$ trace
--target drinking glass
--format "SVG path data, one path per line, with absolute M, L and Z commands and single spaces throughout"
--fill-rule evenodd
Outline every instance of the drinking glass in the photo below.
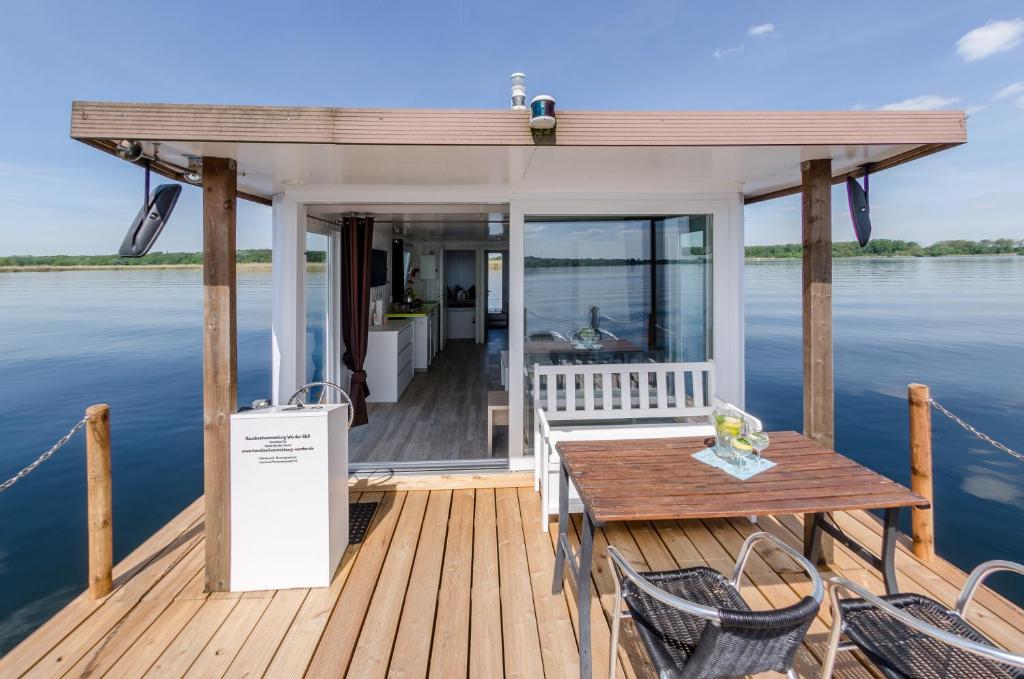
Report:
M 764 450 L 768 448 L 770 442 L 767 434 L 762 431 L 755 432 L 749 432 L 746 437 L 750 443 L 757 455 L 758 459 L 760 459 Z

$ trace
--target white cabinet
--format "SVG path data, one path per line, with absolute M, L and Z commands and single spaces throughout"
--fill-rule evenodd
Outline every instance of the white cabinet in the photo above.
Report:
M 415 318 L 416 333 L 415 342 L 415 369 L 420 370 L 427 370 L 432 362 L 439 348 L 439 316 L 438 307 L 434 306 L 429 313 Z
M 367 375 L 367 384 L 370 390 L 369 402 L 397 402 L 414 374 L 414 366 L 415 325 L 412 319 L 390 319 L 384 326 L 370 326 L 369 331 L 367 355 L 363 365 Z
M 475 309 L 472 307 L 458 307 L 447 309 L 447 335 L 449 339 L 475 339 L 476 335 L 475 328 Z
M 231 415 L 230 440 L 230 583 L 232 592 L 329 586 L 348 543 L 348 405 L 314 405 L 301 408 L 278 406 L 245 411 Z

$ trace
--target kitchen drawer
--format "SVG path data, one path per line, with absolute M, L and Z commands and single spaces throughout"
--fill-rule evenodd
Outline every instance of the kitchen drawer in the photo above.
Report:
M 414 330 L 415 324 L 410 323 L 400 331 L 397 336 L 397 346 L 399 353 L 408 345 L 412 344 L 414 339 Z
M 399 351 L 397 356 L 396 363 L 400 368 L 401 373 L 401 367 L 413 360 L 414 345 L 410 342 L 403 347 L 399 344 Z
M 415 374 L 414 363 L 410 355 L 409 361 L 401 368 L 399 370 L 397 377 L 397 391 L 399 398 Z

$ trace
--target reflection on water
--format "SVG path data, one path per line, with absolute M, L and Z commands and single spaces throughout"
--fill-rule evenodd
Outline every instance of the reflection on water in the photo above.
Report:
M 0 274 L 0 464 L 0 477 L 7 478 L 58 438 L 92 402 L 107 401 L 112 407 L 115 549 L 118 560 L 202 492 L 201 324 L 202 313 L 201 274 L 198 270 L 122 270 Z M 905 482 L 909 476 L 905 389 L 908 382 L 925 382 L 947 407 L 1013 448 L 1024 446 L 1024 348 L 1024 257 L 836 261 L 834 270 L 837 448 L 882 473 Z M 86 571 L 84 455 L 82 438 L 77 438 L 31 477 L 0 497 L 0 653 L 84 588 Z M 1019 527 L 1024 525 L 1024 465 L 982 443 L 934 414 L 937 549 L 964 569 L 990 558 L 1024 559 Z M 801 429 L 801 378 L 800 262 L 757 262 L 747 266 L 747 406 L 773 429 Z M 270 395 L 270 271 L 239 270 L 239 403 Z M 602 307 L 611 317 L 620 297 L 594 279 L 595 290 L 602 290 Z M 1021 581 L 994 581 L 1020 601 L 1024 601 Z M 558 291 L 558 280 L 544 280 L 543 290 Z

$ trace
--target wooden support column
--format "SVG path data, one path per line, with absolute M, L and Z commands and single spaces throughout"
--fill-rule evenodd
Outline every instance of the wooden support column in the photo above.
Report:
M 803 424 L 804 434 L 825 446 L 834 447 L 834 409 L 832 315 L 832 290 L 831 159 L 807 160 L 801 164 L 802 186 L 802 311 L 803 333 Z M 833 547 L 831 539 L 825 534 L 822 544 L 822 558 L 827 562 L 832 561 Z M 805 531 L 810 526 L 810 515 L 805 517 Z
M 207 591 L 229 591 L 230 555 L 230 493 L 229 478 L 230 416 L 236 409 L 237 387 L 236 250 L 236 165 L 234 159 L 203 157 L 204 326 L 204 482 L 205 504 L 205 587 Z

